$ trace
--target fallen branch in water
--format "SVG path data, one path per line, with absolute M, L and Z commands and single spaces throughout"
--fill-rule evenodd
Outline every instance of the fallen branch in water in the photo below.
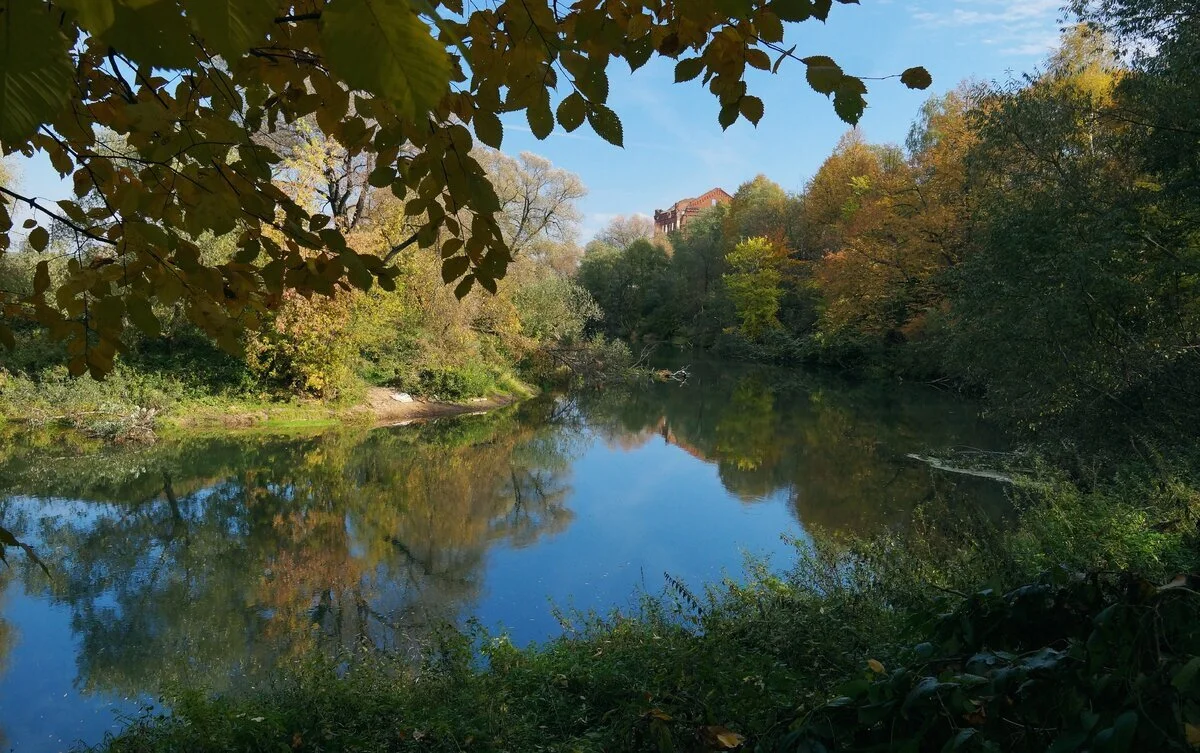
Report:
M 1009 475 L 990 470 L 980 470 L 953 466 L 937 458 L 920 456 L 909 452 L 906 457 L 929 465 L 934 469 L 946 472 L 985 478 L 1004 483 L 1014 483 L 1014 479 Z
M 690 377 L 689 367 L 686 366 L 675 371 L 667 369 L 661 369 L 654 372 L 654 378 L 661 382 L 675 381 L 685 385 Z

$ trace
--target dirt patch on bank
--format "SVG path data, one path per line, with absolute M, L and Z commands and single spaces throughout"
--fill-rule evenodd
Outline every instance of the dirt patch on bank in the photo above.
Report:
M 405 402 L 397 399 L 398 392 L 383 388 L 370 388 L 364 404 L 359 410 L 369 411 L 377 422 L 383 424 L 400 424 L 412 421 L 474 413 L 482 413 L 511 404 L 514 399 L 510 397 L 496 398 L 479 398 L 463 403 L 446 403 L 413 398 L 411 402 Z
M 176 428 L 230 430 L 298 429 L 324 427 L 342 423 L 392 425 L 451 416 L 485 412 L 511 404 L 516 397 L 480 398 L 462 403 L 446 403 L 413 398 L 406 402 L 396 398 L 400 393 L 386 388 L 370 388 L 358 405 L 333 407 L 315 401 L 281 406 L 278 410 L 268 407 L 251 410 L 240 409 L 211 410 L 184 416 L 171 422 Z

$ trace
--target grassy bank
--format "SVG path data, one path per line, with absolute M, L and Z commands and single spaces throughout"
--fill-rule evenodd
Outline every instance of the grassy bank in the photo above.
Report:
M 113 441 L 136 441 L 183 432 L 230 430 L 288 431 L 314 429 L 349 423 L 370 424 L 378 419 L 367 399 L 371 386 L 360 381 L 331 399 L 299 396 L 288 392 L 253 387 L 249 384 L 222 382 L 176 370 L 165 372 L 120 366 L 102 382 L 71 378 L 63 368 L 48 369 L 33 376 L 0 372 L 0 420 L 30 429 L 57 428 L 76 430 L 91 438 Z M 509 373 L 455 390 L 441 390 L 447 397 L 430 392 L 428 399 L 450 404 L 475 398 L 519 399 L 535 394 L 537 390 Z
M 427 651 L 419 668 L 370 654 L 298 662 L 252 695 L 213 698 L 188 690 L 166 699 L 173 716 L 145 718 L 99 748 L 106 751 L 351 750 L 797 750 L 1186 750 L 1200 727 L 1200 595 L 1191 580 L 1175 577 L 1200 567 L 1197 529 L 1200 495 L 1188 474 L 1145 466 L 1104 482 L 1082 483 L 1045 471 L 1015 486 L 1019 518 L 997 525 L 933 507 L 904 535 L 799 547 L 796 564 L 782 575 L 754 565 L 744 584 L 726 583 L 698 595 L 675 583 L 625 616 L 563 616 L 564 635 L 542 646 L 516 648 L 502 637 L 448 630 Z

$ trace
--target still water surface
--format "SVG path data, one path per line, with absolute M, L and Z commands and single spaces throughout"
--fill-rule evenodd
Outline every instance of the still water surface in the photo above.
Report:
M 529 402 L 491 414 L 402 427 L 345 430 L 302 439 L 241 435 L 104 450 L 10 439 L 0 455 L 0 522 L 39 547 L 52 578 L 14 557 L 12 569 L 0 566 L 0 750 L 40 753 L 97 741 L 158 694 L 178 686 L 222 690 L 253 682 L 280 661 L 332 645 L 411 650 L 433 625 L 475 617 L 488 627 L 504 627 L 518 644 L 556 634 L 554 607 L 607 610 L 631 605 L 639 592 L 659 593 L 665 572 L 694 585 L 740 573 L 747 553 L 786 567 L 791 549 L 784 537 L 804 539 L 818 531 L 902 526 L 915 505 L 937 493 L 957 495 L 966 504 L 990 503 L 999 493 L 985 482 L 947 478 L 904 458 L 905 453 L 957 446 L 997 449 L 1003 441 L 964 403 L 931 389 L 849 385 L 798 372 L 701 362 L 686 385 L 667 384 Z

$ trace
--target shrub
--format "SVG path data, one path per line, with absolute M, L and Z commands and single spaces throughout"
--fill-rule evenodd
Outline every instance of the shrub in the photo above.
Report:
M 329 297 L 316 296 L 306 298 L 294 293 L 287 293 L 270 326 L 249 337 L 246 350 L 248 367 L 259 379 L 299 393 L 332 399 L 352 384 L 357 350 L 351 327 L 353 294 L 345 293 Z
M 471 364 L 464 367 L 431 368 L 420 370 L 415 386 L 410 387 L 414 392 L 444 400 L 458 400 L 485 395 L 495 384 L 495 377 L 479 364 Z

